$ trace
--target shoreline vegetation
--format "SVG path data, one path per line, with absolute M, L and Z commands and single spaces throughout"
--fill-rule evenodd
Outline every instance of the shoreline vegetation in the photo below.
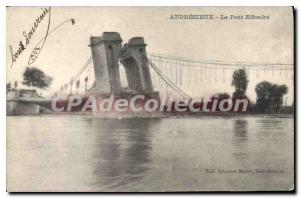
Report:
M 179 118 L 177 119 L 186 118 L 236 118 L 253 117 L 257 117 L 278 118 L 295 118 L 294 113 L 275 113 L 263 114 L 255 113 L 257 114 L 251 113 L 253 114 L 247 113 L 226 113 L 220 114 L 219 112 L 217 113 L 209 113 L 187 114 L 164 114 L 160 116 L 152 117 L 115 117 L 115 119 L 158 119 Z M 36 114 L 24 115 L 18 114 L 20 115 L 6 115 L 9 117 L 21 116 L 46 117 L 54 117 L 52 116 L 58 117 L 62 116 L 79 117 L 89 117 L 99 119 L 114 119 L 111 117 L 97 117 L 93 116 L 91 112 L 66 112 L 57 114 L 48 112 L 46 113 Z
M 279 115 L 283 116 L 288 115 L 294 115 L 294 101 L 291 105 L 287 105 L 287 101 L 284 97 L 288 92 L 288 87 L 284 84 L 276 84 L 265 81 L 260 82 L 256 85 L 255 90 L 257 96 L 255 101 L 250 100 L 246 93 L 249 81 L 247 73 L 245 69 L 239 69 L 233 72 L 231 84 L 236 90 L 232 94 L 226 93 L 215 93 L 210 98 L 212 102 L 206 102 L 202 99 L 193 103 L 192 98 L 189 98 L 188 103 L 180 106 L 183 107 L 192 105 L 192 109 L 188 109 L 183 111 L 177 109 L 177 103 L 185 102 L 187 98 L 184 100 L 173 101 L 169 110 L 169 105 L 163 106 L 163 110 L 158 113 L 155 111 L 145 111 L 139 114 L 129 109 L 123 113 L 119 114 L 113 110 L 108 115 L 99 111 L 97 116 L 104 117 L 138 117 L 138 116 L 151 118 L 152 117 L 190 117 L 213 116 L 220 116 L 227 117 L 251 115 Z M 42 90 L 47 88 L 51 85 L 53 78 L 47 75 L 42 71 L 33 67 L 31 68 L 27 67 L 23 75 L 23 85 L 40 89 L 41 94 L 37 94 L 37 90 L 17 89 L 18 85 L 17 80 L 14 84 L 8 83 L 6 87 L 7 99 L 7 115 L 17 115 L 36 114 L 40 115 L 47 114 L 60 115 L 58 114 L 69 115 L 77 114 L 80 115 L 93 115 L 95 111 L 92 104 L 97 107 L 96 102 L 89 104 L 82 104 L 83 100 L 89 101 L 89 94 L 82 98 L 71 101 L 71 105 L 65 102 L 73 97 L 71 91 L 69 96 L 65 89 L 65 93 L 64 99 L 60 101 L 53 99 L 57 97 L 57 93 L 51 98 L 46 98 L 42 97 Z M 150 108 L 155 105 L 149 102 L 155 98 L 145 95 L 146 99 L 142 101 Z M 116 103 L 128 98 L 125 92 L 118 100 Z M 231 106 L 240 101 L 244 101 L 241 109 L 239 105 Z M 49 100 L 49 104 L 40 103 L 42 99 Z M 85 113 L 79 108 L 83 105 Z M 71 90 L 73 82 L 70 82 Z M 129 97 L 137 97 L 133 95 Z M 232 101 L 231 105 L 228 101 Z M 59 110 L 56 106 L 60 106 Z M 204 107 L 206 108 L 204 112 Z M 54 107 L 53 106 L 55 100 Z

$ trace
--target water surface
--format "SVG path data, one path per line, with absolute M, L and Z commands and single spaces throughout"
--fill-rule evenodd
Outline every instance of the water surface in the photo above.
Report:
M 7 117 L 7 187 L 9 191 L 182 191 L 243 190 L 285 190 L 293 188 L 293 142 L 293 118 L 251 117 L 226 118 L 221 117 L 181 118 L 149 119 L 100 119 L 88 117 L 64 116 L 19 116 L 15 117 Z

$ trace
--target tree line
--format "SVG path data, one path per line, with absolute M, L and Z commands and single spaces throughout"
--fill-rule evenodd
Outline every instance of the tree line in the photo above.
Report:
M 251 104 L 250 112 L 255 113 L 293 113 L 294 109 L 293 105 L 287 107 L 283 107 L 283 98 L 288 92 L 288 87 L 284 84 L 277 84 L 266 81 L 262 81 L 257 84 L 255 88 L 256 96 L 256 102 Z M 247 99 L 249 100 L 246 94 L 247 87 L 249 82 L 247 72 L 243 69 L 239 69 L 233 72 L 231 85 L 235 87 L 235 90 L 232 95 L 232 99 Z M 227 93 L 221 93 L 219 94 L 215 94 L 214 97 L 217 95 L 219 98 L 226 99 L 230 98 L 230 95 Z
M 254 113 L 278 113 L 282 112 L 287 113 L 293 113 L 294 109 L 294 105 L 287 107 L 283 107 L 283 98 L 288 92 L 288 87 L 284 84 L 276 84 L 266 81 L 262 81 L 257 84 L 255 88 L 256 96 L 256 102 L 251 104 L 250 111 Z M 22 84 L 31 87 L 35 87 L 41 90 L 48 88 L 51 84 L 53 79 L 42 71 L 34 67 L 27 67 L 23 74 L 23 79 Z M 249 82 L 247 72 L 243 69 L 239 69 L 233 72 L 232 78 L 231 85 L 235 87 L 235 90 L 232 95 L 232 99 L 248 99 L 246 92 Z M 213 97 L 223 99 L 229 99 L 230 95 L 227 93 L 219 93 L 212 96 Z M 7 91 L 13 89 L 11 83 L 7 83 L 6 87 Z M 14 84 L 14 89 L 18 88 L 17 81 Z
M 23 79 L 22 84 L 27 86 L 30 87 L 34 87 L 40 89 L 40 95 L 42 95 L 42 90 L 47 89 L 52 84 L 53 78 L 47 75 L 41 70 L 37 68 L 33 67 L 27 67 L 23 73 Z M 6 90 L 8 91 L 17 89 L 18 85 L 18 83 L 16 80 L 13 85 L 13 87 L 11 83 L 7 83 L 6 86 Z

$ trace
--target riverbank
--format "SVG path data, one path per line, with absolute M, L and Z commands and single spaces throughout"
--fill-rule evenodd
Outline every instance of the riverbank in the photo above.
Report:
M 6 115 L 10 117 L 17 116 L 24 116 L 45 117 L 63 117 L 67 116 L 74 117 L 89 117 L 93 118 L 112 119 L 153 119 L 174 118 L 179 118 L 177 119 L 186 118 L 208 118 L 206 117 L 216 118 L 220 117 L 221 118 L 245 117 L 270 118 L 294 118 L 294 114 L 247 114 L 243 113 L 243 114 L 239 113 L 225 114 L 212 113 L 184 114 L 172 114 L 170 113 L 166 114 L 162 114 L 159 116 L 150 116 L 146 117 L 146 116 L 141 117 L 123 116 L 108 117 L 102 116 L 95 116 L 90 112 L 70 112 L 50 113 L 49 112 L 45 113 L 32 115 L 24 115 L 18 114 L 20 115 Z

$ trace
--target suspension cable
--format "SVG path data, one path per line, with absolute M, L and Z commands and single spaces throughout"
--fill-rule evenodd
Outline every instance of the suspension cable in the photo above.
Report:
M 162 72 L 149 58 L 144 55 L 143 56 L 145 60 L 145 62 L 149 63 L 149 64 L 164 82 L 177 93 L 181 96 L 187 99 L 191 99 L 191 97 L 182 90 L 175 84 L 164 74 Z

